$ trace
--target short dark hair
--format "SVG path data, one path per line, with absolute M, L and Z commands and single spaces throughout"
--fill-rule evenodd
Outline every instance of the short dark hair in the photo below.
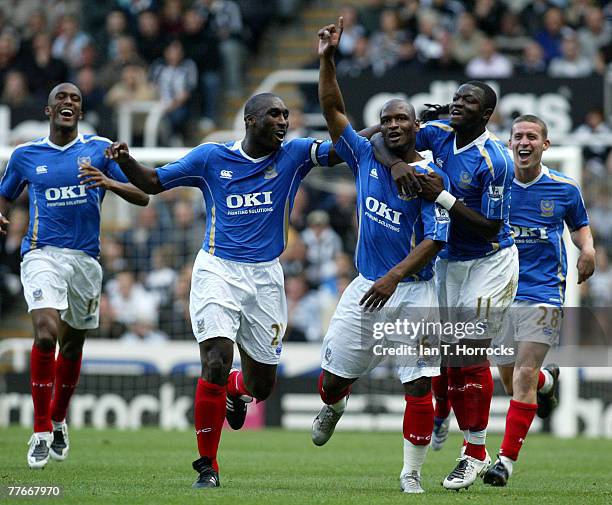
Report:
M 465 84 L 481 89 L 484 93 L 484 100 L 483 104 L 484 109 L 490 108 L 494 110 L 497 104 L 497 96 L 495 92 L 492 87 L 485 83 L 481 81 L 474 80 L 466 83 Z
M 514 125 L 521 122 L 527 122 L 536 124 L 540 126 L 544 139 L 548 139 L 548 129 L 546 123 L 536 115 L 529 114 L 525 114 L 519 116 L 515 118 L 512 124 L 512 130 Z
M 249 98 L 246 103 L 244 110 L 244 117 L 246 120 L 247 116 L 258 115 L 264 108 L 268 107 L 270 100 L 275 99 L 279 99 L 281 98 L 272 93 L 260 93 Z

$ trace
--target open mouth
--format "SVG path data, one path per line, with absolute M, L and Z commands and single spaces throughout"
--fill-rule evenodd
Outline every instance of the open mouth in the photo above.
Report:
M 517 152 L 519 160 L 522 162 L 526 162 L 530 157 L 531 155 L 531 151 L 527 150 L 518 150 Z
M 463 113 L 460 110 L 456 109 L 451 109 L 450 114 L 450 116 L 454 118 L 463 117 Z
M 388 134 L 388 138 L 391 140 L 395 141 L 399 139 L 401 137 L 401 133 L 399 132 L 392 132 Z
M 286 130 L 278 130 L 274 132 L 274 137 L 281 142 L 283 142 L 286 135 Z
M 75 115 L 74 111 L 72 109 L 68 108 L 61 108 L 59 111 L 59 113 L 63 118 L 72 119 Z

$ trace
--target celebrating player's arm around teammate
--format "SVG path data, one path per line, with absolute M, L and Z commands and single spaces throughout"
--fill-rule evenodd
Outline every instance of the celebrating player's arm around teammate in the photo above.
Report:
M 79 135 L 78 124 L 82 116 L 82 94 L 72 83 L 61 83 L 51 91 L 44 111 L 50 122 L 50 129 L 47 137 L 17 146 L 10 158 L 0 184 L 0 232 L 5 233 L 9 204 L 28 186 L 30 223 L 21 248 L 21 279 L 34 330 L 34 340 L 31 356 L 31 386 L 34 409 L 34 432 L 29 443 L 27 461 L 30 468 L 43 468 L 50 458 L 60 461 L 66 460 L 69 449 L 68 431 L 65 419 L 70 399 L 78 382 L 84 340 L 87 330 L 98 327 L 102 274 L 98 261 L 99 249 L 101 204 L 106 190 L 110 190 L 131 203 L 146 206 L 150 197 L 129 183 L 115 163 L 104 156 L 104 150 L 112 141 L 93 135 Z M 59 353 L 56 361 L 56 346 L 59 342 Z
M 558 343 L 563 315 L 562 308 L 565 292 L 567 268 L 565 247 L 562 238 L 565 222 L 571 231 L 572 242 L 581 250 L 577 265 L 579 283 L 586 281 L 595 271 L 595 252 L 587 214 L 579 187 L 572 179 L 542 165 L 542 154 L 549 146 L 546 124 L 537 116 L 525 115 L 515 119 L 511 131 L 510 146 L 513 151 L 515 176 L 512 187 L 510 221 L 519 253 L 519 280 L 516 298 L 506 318 L 504 329 L 499 341 L 494 341 L 494 346 L 517 347 L 517 355 L 505 360 L 497 358 L 504 387 L 512 397 L 506 419 L 506 429 L 497 461 L 484 475 L 484 482 L 496 486 L 506 485 L 535 415 L 547 417 L 556 404 L 555 392 L 559 371 L 555 364 L 539 370 L 549 349 Z
M 246 131 L 244 139 L 225 144 L 205 143 L 198 146 L 181 159 L 156 169 L 144 167 L 131 157 L 125 143 L 115 143 L 108 150 L 108 156 L 116 160 L 133 183 L 148 193 L 157 193 L 178 186 L 194 186 L 202 190 L 207 210 L 206 234 L 193 268 L 190 299 L 192 328 L 199 345 L 202 370 L 195 393 L 194 418 L 199 457 L 192 466 L 200 474 L 193 487 L 208 488 L 220 486 L 217 454 L 224 418 L 234 430 L 241 428 L 245 420 L 247 404 L 253 399 L 264 400 L 270 395 L 275 381 L 287 320 L 283 273 L 278 258 L 286 244 L 291 208 L 300 183 L 314 165 L 332 165 L 340 161 L 330 143 L 308 138 L 300 138 L 285 142 L 289 112 L 283 101 L 276 95 L 265 93 L 251 97 L 246 103 L 244 116 Z M 233 343 L 238 345 L 243 370 L 230 370 L 234 353 Z
M 432 448 L 440 448 L 448 432 L 449 402 L 465 439 L 459 462 L 442 484 L 448 489 L 467 488 L 488 469 L 490 461 L 485 445 L 493 383 L 486 351 L 492 339 L 500 332 L 504 314 L 514 298 L 518 279 L 518 255 L 509 227 L 510 191 L 513 173 L 512 157 L 506 146 L 486 130 L 486 126 L 496 106 L 497 98 L 491 87 L 479 81 L 472 81 L 458 87 L 450 107 L 450 119 L 426 122 L 417 134 L 416 150 L 431 150 L 435 162 L 449 177 L 451 190 L 446 192 L 436 174 L 414 175 L 414 169 L 392 154 L 379 139 L 373 139 L 385 165 L 390 167 L 395 180 L 408 192 L 413 190 L 406 173 L 418 181 L 418 194 L 423 198 L 436 201 L 450 212 L 451 224 L 448 246 L 441 252 L 435 266 L 436 282 L 441 310 L 451 322 L 484 324 L 485 331 L 475 332 L 468 336 L 448 340 L 458 344 L 447 372 L 433 381 L 436 409 Z M 467 345 L 475 348 L 476 353 L 469 359 L 458 356 Z
M 419 314 L 416 319 L 437 320 L 438 316 L 433 273 L 433 260 L 446 242 L 450 220 L 446 211 L 434 203 L 399 195 L 391 175 L 375 158 L 370 142 L 357 134 L 348 121 L 336 76 L 333 58 L 342 32 L 342 17 L 337 26 L 329 25 L 319 31 L 319 98 L 331 137 L 337 152 L 348 164 L 356 178 L 359 233 L 355 263 L 360 274 L 347 288 L 340 299 L 322 346 L 322 371 L 319 382 L 319 391 L 324 404 L 313 423 L 312 438 L 315 445 L 323 445 L 329 440 L 345 408 L 351 384 L 379 364 L 382 358 L 374 350 L 378 341 L 370 334 L 364 337 L 375 321 L 388 321 L 412 308 L 412 315 Z M 397 374 L 404 385 L 406 402 L 404 418 L 404 464 L 400 477 L 401 490 L 408 493 L 422 493 L 420 472 L 428 447 L 433 426 L 433 409 L 431 389 L 431 377 L 440 373 L 436 358 L 431 360 L 417 354 L 402 360 Z M 403 100 L 391 100 L 384 105 L 380 115 L 380 128 L 386 145 L 420 174 L 438 170 L 415 152 L 415 135 L 419 128 L 413 107 Z

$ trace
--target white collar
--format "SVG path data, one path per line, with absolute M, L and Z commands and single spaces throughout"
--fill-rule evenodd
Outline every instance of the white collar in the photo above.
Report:
M 42 140 L 51 147 L 60 151 L 64 151 L 71 147 L 78 142 L 83 142 L 83 138 L 82 134 L 78 134 L 73 141 L 72 141 L 67 144 L 63 146 L 61 146 L 57 145 L 50 141 L 49 135 Z
M 523 188 L 527 188 L 537 183 L 544 175 L 549 176 L 549 170 L 547 166 L 541 165 L 541 168 L 539 174 L 532 180 L 526 183 L 524 183 L 520 181 L 515 177 L 513 181 L 515 183 L 519 186 Z
M 463 152 L 467 150 L 475 145 L 482 144 L 490 137 L 490 133 L 487 128 L 479 137 L 478 137 L 468 144 L 459 149 L 458 150 L 456 141 L 457 137 L 456 131 L 455 133 L 453 149 L 454 149 L 454 154 L 458 154 Z
M 271 153 L 262 157 L 258 158 L 253 158 L 246 154 L 242 148 L 242 143 L 245 139 L 240 139 L 242 140 L 235 141 L 233 145 L 230 148 L 230 150 L 237 151 L 239 151 L 242 156 L 255 163 L 261 162 L 262 161 L 271 156 L 274 153 Z

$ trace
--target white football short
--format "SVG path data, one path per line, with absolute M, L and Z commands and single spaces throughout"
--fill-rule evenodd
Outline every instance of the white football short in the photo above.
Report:
M 439 355 L 422 355 L 419 343 L 423 343 L 424 332 L 414 331 L 414 327 L 407 327 L 403 321 L 416 323 L 438 322 L 439 318 L 434 281 L 400 283 L 394 293 L 381 311 L 364 313 L 359 303 L 364 295 L 374 283 L 359 274 L 345 290 L 338 304 L 323 342 L 321 353 L 322 368 L 340 377 L 351 379 L 358 378 L 374 369 L 386 358 L 394 358 L 398 376 L 403 384 L 424 376 L 430 377 L 439 375 Z M 437 341 L 437 336 L 429 335 L 428 342 L 433 347 Z
M 58 309 L 61 319 L 74 329 L 93 329 L 99 326 L 99 307 L 102 279 L 102 269 L 98 261 L 82 251 L 46 246 L 26 253 L 21 264 L 21 280 L 29 311 L 46 308 Z
M 559 342 L 563 318 L 563 309 L 555 305 L 525 300 L 515 300 L 506 314 L 501 335 L 490 344 L 494 348 L 504 347 L 514 349 L 514 356 L 495 355 L 494 362 L 499 365 L 506 365 L 514 362 L 518 351 L 517 342 L 532 342 L 545 344 L 551 347 L 556 346 Z
M 441 316 L 444 321 L 450 321 L 455 324 L 460 323 L 486 324 L 486 332 L 474 332 L 467 338 L 476 340 L 483 339 L 493 339 L 500 334 L 504 315 L 512 303 L 517 292 L 519 267 L 517 247 L 512 245 L 490 256 L 466 261 L 449 261 L 438 257 L 435 264 L 435 280 Z M 441 339 L 448 342 L 454 342 L 458 339 L 445 334 Z
M 199 343 L 211 338 L 222 337 L 228 338 L 237 343 L 251 358 L 260 363 L 274 365 L 278 364 L 282 348 L 282 341 L 287 325 L 287 306 L 284 289 L 284 278 L 282 268 L 278 260 L 262 263 L 242 263 L 219 258 L 200 249 L 194 264 L 192 276 L 190 299 L 190 314 L 194 335 Z

